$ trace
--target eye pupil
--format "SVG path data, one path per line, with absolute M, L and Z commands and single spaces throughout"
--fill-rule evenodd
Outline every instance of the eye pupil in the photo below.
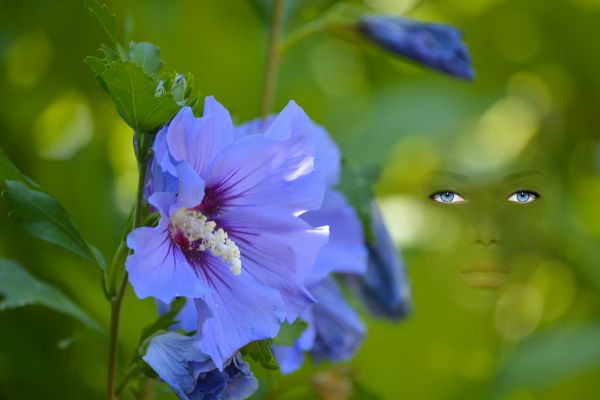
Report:
M 531 195 L 527 192 L 521 191 L 523 192 L 518 192 L 516 197 L 519 202 L 525 202 L 529 200 Z
M 454 193 L 450 192 L 442 192 L 440 195 L 440 199 L 445 202 L 451 202 L 454 198 Z

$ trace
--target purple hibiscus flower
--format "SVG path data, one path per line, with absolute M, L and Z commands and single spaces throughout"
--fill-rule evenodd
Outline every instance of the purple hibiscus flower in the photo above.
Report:
M 236 353 L 231 359 L 227 360 L 222 370 L 218 369 L 210 357 L 201 351 L 195 338 L 186 336 L 173 332 L 169 332 L 154 337 L 149 343 L 147 353 L 142 357 L 182 400 L 225 400 L 244 399 L 250 396 L 258 387 L 257 381 L 250 370 L 248 364 L 242 360 L 240 354 Z
M 330 275 L 334 272 L 361 276 L 367 269 L 367 251 L 364 241 L 362 226 L 356 212 L 347 202 L 344 196 L 334 189 L 340 179 L 341 159 L 339 149 L 326 130 L 313 123 L 312 136 L 316 146 L 314 166 L 324 174 L 327 186 L 324 202 L 320 208 L 302 214 L 301 218 L 313 226 L 328 225 L 330 230 L 330 241 L 321 248 L 313 268 L 304 281 L 317 302 L 306 310 L 300 317 L 309 325 L 292 346 L 274 346 L 273 350 L 283 373 L 291 373 L 301 366 L 306 351 L 315 361 L 328 360 L 333 362 L 347 360 L 353 356 L 364 338 L 366 330 L 358 315 L 346 301 L 342 293 Z M 236 136 L 243 137 L 248 134 L 266 132 L 276 117 L 271 117 L 264 121 L 254 120 L 237 128 Z
M 374 15 L 363 17 L 359 23 L 359 31 L 368 39 L 392 53 L 412 60 L 436 70 L 441 71 L 453 76 L 469 80 L 473 79 L 474 75 L 468 50 L 463 41 L 463 35 L 460 30 L 450 25 L 433 23 L 427 23 L 392 15 Z
M 249 342 L 275 336 L 283 319 L 293 321 L 314 300 L 304 283 L 321 248 L 328 241 L 328 229 L 312 227 L 298 216 L 306 211 L 321 207 L 325 186 L 323 175 L 314 168 L 315 153 L 310 119 L 294 102 L 290 102 L 263 134 L 251 134 L 236 139 L 230 115 L 222 105 L 210 97 L 206 99 L 203 118 L 195 118 L 190 108 L 183 108 L 171 122 L 158 133 L 154 145 L 153 178 L 147 187 L 148 201 L 160 214 L 158 226 L 138 228 L 129 235 L 127 243 L 134 253 L 127 258 L 126 267 L 133 287 L 139 297 L 154 297 L 166 303 L 178 295 L 194 299 L 200 321 L 204 321 L 198 344 L 200 350 L 211 357 L 219 369 L 240 348 Z

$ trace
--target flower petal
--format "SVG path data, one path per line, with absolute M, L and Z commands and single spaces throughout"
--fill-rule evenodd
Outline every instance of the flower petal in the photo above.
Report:
M 372 15 L 363 17 L 359 24 L 359 30 L 370 40 L 392 53 L 408 58 L 431 68 L 462 79 L 472 80 L 474 76 L 468 49 L 463 40 L 463 33 L 455 27 L 450 25 L 433 23 L 424 23 L 419 21 L 392 15 Z
M 161 214 L 158 226 L 154 227 L 140 227 L 130 233 L 127 239 L 127 246 L 134 251 L 127 259 L 125 265 L 129 275 L 129 279 L 138 297 L 143 298 L 153 296 L 166 303 L 176 296 L 196 297 L 210 291 L 206 284 L 198 278 L 180 250 L 172 244 L 168 224 L 169 219 L 165 208 L 170 206 L 174 200 L 174 195 L 169 193 L 155 193 L 150 198 L 150 202 Z
M 251 206 L 262 205 L 285 208 L 297 213 L 318 208 L 321 204 L 325 186 L 321 171 L 314 171 L 315 144 L 313 136 L 316 128 L 302 109 L 291 101 L 278 116 L 270 118 L 271 122 L 264 134 L 247 134 L 236 141 L 235 145 L 220 153 L 205 178 L 208 186 L 215 188 L 223 203 L 229 206 Z M 256 128 L 256 123 L 249 123 L 237 131 L 249 132 Z
M 233 131 L 233 125 L 229 112 L 210 95 L 205 101 L 203 118 L 194 118 L 191 108 L 185 106 L 173 120 L 169 126 L 167 141 L 171 156 L 177 161 L 187 161 L 200 176 L 204 176 L 204 171 L 220 150 L 233 143 L 234 138 Z
M 330 232 L 329 242 L 321 249 L 314 266 L 305 283 L 310 286 L 324 278 L 332 272 L 336 272 L 356 274 L 363 274 L 367 267 L 367 250 L 365 244 L 362 225 L 355 211 L 348 203 L 342 194 L 334 190 L 327 190 L 322 207 L 318 210 L 302 214 L 301 218 L 313 226 L 319 226 L 328 225 Z
M 201 352 L 194 344 L 195 339 L 173 332 L 169 332 L 155 337 L 149 343 L 147 352 L 143 357 L 144 361 L 147 362 L 181 399 L 189 399 L 188 395 L 194 391 L 198 375 L 202 372 L 210 371 L 215 368 L 209 356 Z
M 313 348 L 309 351 L 315 361 L 326 360 L 334 362 L 348 360 L 354 355 L 364 338 L 366 331 L 365 327 L 358 315 L 345 300 L 342 293 L 332 278 L 327 278 L 315 287 L 310 288 L 318 302 L 312 307 L 314 326 L 316 336 Z
M 187 162 L 181 162 L 177 165 L 178 185 L 177 201 L 170 207 L 169 215 L 174 215 L 172 214 L 181 208 L 192 208 L 200 204 L 204 196 L 205 188 L 205 184 L 202 178 L 191 167 Z
M 241 275 L 237 276 L 232 275 L 228 267 L 215 257 L 207 256 L 204 272 L 213 289 L 212 293 L 198 297 L 195 301 L 198 309 L 210 309 L 214 316 L 204 322 L 202 329 L 202 337 L 199 342 L 199 346 L 204 353 L 209 354 L 219 369 L 240 348 L 253 341 L 276 337 L 279 330 L 280 324 L 284 316 L 283 304 L 277 291 L 259 284 L 252 276 L 244 271 Z
M 153 144 L 153 158 L 163 171 L 168 173 L 173 176 L 176 176 L 176 162 L 172 158 L 169 149 L 167 140 L 169 128 L 169 126 L 164 126 L 157 134 Z M 181 119 L 189 117 L 190 110 L 183 109 L 176 115 L 171 123 L 172 124 Z M 181 125 L 182 121 L 177 123 Z
M 171 388 L 182 400 L 223 399 L 241 399 L 249 397 L 257 388 L 257 382 L 250 370 L 248 364 L 243 361 L 239 353 L 227 362 L 223 371 L 218 370 L 212 360 L 198 348 L 197 337 L 187 337 L 174 332 L 170 332 L 153 337 L 149 344 L 147 352 L 143 358 Z
M 367 272 L 362 276 L 345 276 L 346 280 L 356 295 L 374 315 L 393 320 L 397 320 L 404 317 L 410 312 L 412 307 L 410 286 L 404 265 L 385 225 L 377 203 L 373 201 L 371 205 L 372 228 L 375 238 L 375 245 L 369 245 L 369 258 Z
M 280 140 L 288 140 L 294 135 L 300 144 L 304 141 L 310 138 L 315 149 L 314 160 L 314 169 L 319 171 L 325 176 L 327 187 L 335 186 L 339 181 L 341 162 L 341 155 L 337 145 L 332 139 L 323 127 L 304 117 L 304 112 L 295 102 L 291 101 L 278 116 L 272 115 L 264 119 L 256 119 L 245 123 L 235 128 L 235 135 L 237 139 L 241 138 L 248 135 L 264 133 L 268 137 Z M 275 126 L 271 129 L 271 125 L 277 120 Z
M 287 321 L 293 321 L 313 300 L 303 283 L 305 278 L 312 268 L 320 249 L 328 241 L 328 228 L 311 228 L 307 223 L 283 210 L 265 207 L 248 207 L 228 211 L 217 219 L 218 225 L 223 227 L 239 248 L 242 258 L 243 273 L 251 274 L 259 282 L 267 286 L 278 289 L 286 306 L 287 313 L 286 317 Z

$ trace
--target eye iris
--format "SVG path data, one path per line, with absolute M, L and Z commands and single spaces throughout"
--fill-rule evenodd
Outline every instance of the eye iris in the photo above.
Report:
M 440 195 L 440 199 L 444 202 L 451 202 L 454 198 L 454 193 L 450 192 L 442 192 Z
M 516 197 L 519 202 L 526 202 L 530 199 L 531 195 L 527 192 L 518 192 Z

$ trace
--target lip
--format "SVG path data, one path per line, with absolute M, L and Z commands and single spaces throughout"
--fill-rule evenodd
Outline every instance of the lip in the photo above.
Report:
M 475 288 L 488 288 L 493 289 L 498 288 L 505 284 L 508 281 L 511 271 L 509 267 L 499 263 L 486 261 L 484 262 L 477 262 L 459 271 L 458 276 L 469 286 Z

